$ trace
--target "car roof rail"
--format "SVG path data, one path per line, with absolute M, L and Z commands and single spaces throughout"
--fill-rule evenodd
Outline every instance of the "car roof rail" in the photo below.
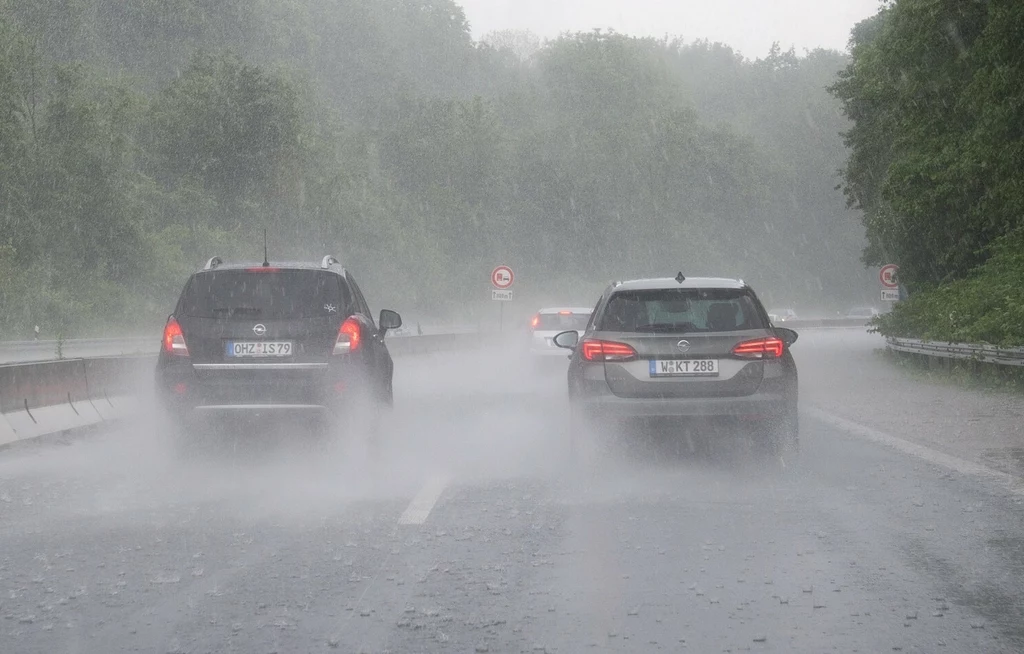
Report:
M 204 266 L 203 270 L 212 270 L 223 263 L 223 260 L 219 257 L 215 256 L 210 258 Z
M 334 265 L 340 265 L 340 261 L 332 255 L 326 255 L 322 260 L 321 264 L 321 268 L 326 269 Z

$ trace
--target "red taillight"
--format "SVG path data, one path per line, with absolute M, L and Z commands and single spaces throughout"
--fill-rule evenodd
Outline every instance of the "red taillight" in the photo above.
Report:
M 733 348 L 733 354 L 739 357 L 759 359 L 766 358 L 778 358 L 782 356 L 784 349 L 784 344 L 781 339 L 774 337 L 759 339 L 742 342 L 737 345 Z
M 189 354 L 181 326 L 172 316 L 166 324 L 163 337 L 163 349 L 167 354 L 179 356 L 188 356 Z
M 559 311 L 559 315 L 572 315 L 572 312 L 567 310 L 562 310 L 564 311 Z
M 532 318 L 530 323 L 531 327 L 531 328 L 535 328 L 539 325 L 540 319 L 540 314 L 537 314 Z
M 357 351 L 360 347 L 362 338 L 361 331 L 361 324 L 354 318 L 350 317 L 343 322 L 340 328 L 333 352 L 335 354 L 343 354 Z
M 586 339 L 580 343 L 582 359 L 592 362 L 625 362 L 637 359 L 637 354 L 633 347 L 627 344 L 593 339 Z

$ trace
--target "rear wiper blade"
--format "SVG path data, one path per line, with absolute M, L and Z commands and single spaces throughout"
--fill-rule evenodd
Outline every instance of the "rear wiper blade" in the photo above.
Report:
M 648 324 L 637 326 L 635 331 L 666 332 L 677 332 L 684 333 L 697 331 L 692 323 L 658 323 L 656 324 Z
M 637 326 L 635 331 L 650 331 L 654 332 L 669 331 L 675 331 L 677 325 L 660 323 L 661 324 L 646 324 Z

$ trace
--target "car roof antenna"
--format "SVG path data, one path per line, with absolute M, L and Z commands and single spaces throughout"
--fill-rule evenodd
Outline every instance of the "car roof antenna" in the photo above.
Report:
M 264 267 L 269 267 L 270 265 L 268 257 L 267 234 L 266 228 L 264 228 L 264 261 L 262 265 Z

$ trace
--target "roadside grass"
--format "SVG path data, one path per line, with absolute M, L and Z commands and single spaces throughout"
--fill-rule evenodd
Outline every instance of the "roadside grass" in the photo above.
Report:
M 893 351 L 886 348 L 878 348 L 874 353 L 913 378 L 934 383 L 949 384 L 968 389 L 1009 392 L 1024 395 L 1024 367 L 999 365 L 975 361 L 948 359 Z

